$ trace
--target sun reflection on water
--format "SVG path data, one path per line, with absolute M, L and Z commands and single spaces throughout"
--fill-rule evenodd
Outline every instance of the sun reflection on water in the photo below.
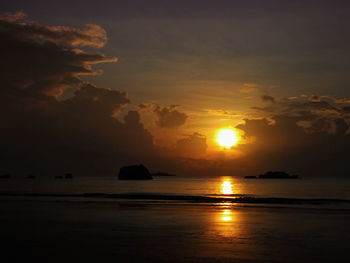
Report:
M 231 222 L 233 219 L 232 215 L 232 211 L 228 209 L 224 209 L 221 214 L 220 220 L 224 222 Z
M 221 193 L 224 195 L 232 195 L 233 193 L 233 185 L 230 179 L 225 178 L 222 183 L 221 186 Z
M 221 196 L 228 200 L 219 204 L 219 208 L 216 212 L 214 217 L 211 218 L 213 219 L 212 224 L 213 236 L 223 238 L 234 238 L 239 236 L 242 232 L 241 225 L 241 218 L 240 220 L 241 213 L 237 213 L 235 207 L 228 199 L 234 198 L 233 194 L 240 194 L 241 190 L 239 183 L 238 184 L 234 178 L 228 176 L 221 178 L 216 187 L 216 192 L 219 192 Z
M 224 205 L 215 213 L 215 217 L 213 217 L 214 221 L 213 221 L 211 226 L 214 232 L 213 232 L 215 236 L 223 237 L 228 238 L 238 237 L 240 235 L 241 231 L 240 214 L 236 212 L 234 208 L 228 205 Z

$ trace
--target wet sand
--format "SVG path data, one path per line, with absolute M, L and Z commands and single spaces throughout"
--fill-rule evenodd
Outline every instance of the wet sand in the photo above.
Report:
M 0 199 L 0 230 L 2 242 L 1 253 L 2 262 L 345 262 L 348 255 L 350 228 L 350 210 L 303 209 L 285 208 L 223 207 L 192 205 L 181 205 L 145 204 L 134 202 L 104 202 L 28 201 Z

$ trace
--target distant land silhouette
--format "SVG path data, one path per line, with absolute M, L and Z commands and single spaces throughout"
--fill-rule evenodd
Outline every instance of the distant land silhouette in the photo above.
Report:
M 72 179 L 73 177 L 72 173 L 66 173 L 64 177 L 64 179 Z
M 267 172 L 258 176 L 246 176 L 243 178 L 248 179 L 297 179 L 300 177 L 297 175 L 291 175 L 286 172 L 282 171 L 267 171 Z
M 153 173 L 152 176 L 177 176 L 175 174 L 171 174 L 166 172 L 155 172 L 157 173 Z
M 0 174 L 0 179 L 7 179 L 11 178 L 11 175 L 9 173 L 5 173 L 1 175 Z
M 141 165 L 134 165 L 121 167 L 119 171 L 118 178 L 120 180 L 149 180 L 153 179 L 153 178 L 149 171 L 144 165 L 140 164 Z

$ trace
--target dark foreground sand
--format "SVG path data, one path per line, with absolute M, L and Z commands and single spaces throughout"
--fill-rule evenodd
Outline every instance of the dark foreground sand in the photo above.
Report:
M 142 204 L 126 202 L 74 202 L 52 201 L 25 201 L 0 199 L 1 262 L 151 262 L 348 262 L 350 245 L 350 211 L 340 211 L 270 208 L 236 208 L 205 206 Z

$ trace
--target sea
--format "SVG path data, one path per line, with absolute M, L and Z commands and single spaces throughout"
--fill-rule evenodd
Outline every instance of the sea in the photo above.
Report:
M 74 201 L 101 201 L 154 203 L 171 204 L 217 205 L 260 206 L 291 207 L 311 207 L 319 209 L 350 209 L 350 178 L 323 178 L 307 177 L 299 179 L 248 179 L 237 177 L 221 176 L 223 177 L 162 176 L 156 177 L 152 180 L 119 180 L 115 177 L 96 177 L 74 177 L 70 179 L 59 179 L 46 177 L 31 179 L 17 177 L 0 180 L 0 197 L 7 198 L 43 199 L 54 199 Z

